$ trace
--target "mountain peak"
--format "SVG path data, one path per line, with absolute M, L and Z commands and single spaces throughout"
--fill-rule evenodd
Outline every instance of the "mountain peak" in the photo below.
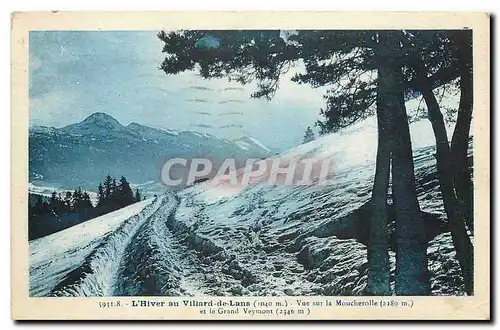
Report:
M 109 134 L 112 132 L 120 134 L 130 135 L 130 134 L 134 135 L 134 133 L 125 128 L 125 127 L 114 118 L 110 115 L 102 112 L 97 112 L 92 114 L 82 121 L 77 123 L 66 126 L 61 129 L 66 132 L 79 135 L 85 134 L 96 135 L 104 135 Z
M 106 126 L 110 127 L 120 125 L 118 126 L 122 126 L 115 118 L 108 114 L 101 112 L 95 112 L 82 121 L 82 123 L 89 124 L 94 124 L 102 126 Z

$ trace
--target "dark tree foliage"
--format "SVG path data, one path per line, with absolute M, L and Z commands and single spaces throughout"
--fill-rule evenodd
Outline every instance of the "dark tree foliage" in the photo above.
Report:
M 102 183 L 100 183 L 98 187 L 98 199 L 96 207 L 98 208 L 102 206 L 106 197 L 105 194 L 104 189 Z
M 303 143 L 307 143 L 312 141 L 315 140 L 315 136 L 313 131 L 312 130 L 310 126 L 308 126 L 305 132 L 303 140 Z
M 88 193 L 78 188 L 72 193 L 68 191 L 64 193 L 64 196 L 60 193 L 53 191 L 50 197 L 46 198 L 39 195 L 30 195 L 30 199 L 34 198 L 34 203 L 30 203 L 28 224 L 29 240 L 45 236 L 83 222 L 96 216 L 96 214 Z
M 112 178 L 111 175 L 107 175 L 103 183 L 98 185 L 98 202 L 96 208 L 98 214 L 102 215 L 127 206 L 138 201 L 134 198 L 134 194 L 126 178 L 123 175 L 120 179 L 120 183 L 118 184 L 115 178 Z
M 34 195 L 35 201 L 30 205 L 29 210 L 29 215 L 30 221 L 34 221 L 38 220 L 38 218 L 49 213 L 49 203 L 43 200 L 41 195 L 36 195 L 35 197 Z M 53 205 L 57 199 L 57 196 L 55 192 L 51 195 L 50 202 Z
M 142 200 L 141 194 L 138 188 L 137 190 L 136 188 L 134 198 L 135 202 L 138 202 Z
M 327 87 L 329 91 L 325 94 L 326 106 L 320 111 L 326 119 L 317 123 L 322 133 L 332 132 L 348 126 L 373 114 L 376 90 L 376 62 L 373 49 L 377 44 L 379 31 L 303 30 L 284 41 L 278 30 L 226 31 L 202 30 L 189 30 L 191 31 L 161 32 L 157 35 L 165 44 L 162 51 L 167 55 L 160 68 L 168 74 L 176 74 L 184 71 L 197 70 L 202 78 L 220 78 L 225 77 L 243 84 L 256 81 L 258 89 L 250 96 L 271 99 L 279 87 L 280 78 L 299 62 L 305 66 L 305 73 L 297 73 L 290 79 L 300 84 L 309 84 L 312 88 Z M 418 86 L 424 82 L 430 84 L 433 89 L 453 81 L 459 77 L 458 62 L 458 46 L 451 40 L 449 31 L 437 30 L 409 30 L 400 32 L 400 51 L 397 59 L 402 65 L 406 83 L 406 94 L 408 98 L 420 95 Z M 215 49 L 196 48 L 196 42 L 207 36 L 217 38 L 221 45 Z
M 194 31 L 161 32 L 157 35 L 165 43 L 163 51 L 166 55 L 161 67 L 166 74 L 175 74 L 189 70 L 197 70 L 201 77 L 208 79 L 226 77 L 230 80 L 245 84 L 255 81 L 258 89 L 250 96 L 255 98 L 264 97 L 270 100 L 279 88 L 280 77 L 288 72 L 293 67 L 300 63 L 305 66 L 306 72 L 296 74 L 290 79 L 300 84 L 305 83 L 314 87 L 328 86 L 328 92 L 325 96 L 327 107 L 321 110 L 327 120 L 318 124 L 322 133 L 340 129 L 373 114 L 373 105 L 375 101 L 375 81 L 367 79 L 365 74 L 374 71 L 373 48 L 376 44 L 376 31 L 351 31 L 339 30 L 335 31 L 315 30 L 300 31 L 285 42 L 280 35 L 280 30 L 224 31 L 208 31 Z M 196 48 L 197 41 L 208 36 L 219 39 L 221 45 L 215 49 Z M 352 96 L 346 97 L 348 91 Z
M 133 192 L 129 184 L 124 176 L 122 176 L 120 180 L 120 183 L 118 191 L 118 197 L 120 204 L 124 206 L 129 205 L 135 202 L 136 202 Z
M 138 190 L 134 194 L 126 178 L 122 176 L 120 180 L 120 184 L 117 184 L 115 179 L 109 175 L 105 178 L 104 183 L 99 184 L 97 195 L 97 201 L 95 207 L 92 203 L 89 193 L 79 188 L 72 191 L 67 191 L 63 194 L 53 191 L 49 197 L 43 197 L 39 195 L 30 194 L 29 213 L 28 225 L 29 229 L 29 240 L 45 236 L 78 224 L 101 215 L 108 213 L 141 200 L 142 196 Z
M 258 89 L 250 96 L 271 99 L 279 87 L 280 78 L 297 64 L 303 64 L 305 73 L 295 74 L 291 79 L 300 84 L 307 84 L 314 88 L 326 87 L 325 106 L 320 112 L 326 119 L 317 123 L 322 133 L 332 132 L 351 125 L 375 112 L 376 103 L 385 106 L 398 99 L 396 108 L 391 105 L 388 115 L 393 116 L 398 112 L 398 125 L 395 132 L 388 132 L 387 138 L 395 139 L 399 133 L 405 135 L 405 144 L 396 143 L 389 147 L 388 154 L 389 160 L 398 154 L 399 159 L 405 159 L 400 155 L 411 155 L 411 144 L 406 130 L 408 118 L 403 100 L 424 95 L 423 90 L 431 90 L 449 83 L 461 77 L 461 87 L 469 69 L 464 59 L 469 55 L 463 51 L 467 38 L 458 38 L 453 31 L 418 30 L 414 31 L 365 31 L 313 30 L 299 31 L 285 41 L 280 35 L 280 31 L 191 31 L 161 32 L 157 35 L 165 44 L 163 51 L 166 57 L 160 67 L 167 75 L 193 70 L 198 72 L 205 79 L 225 77 L 243 84 L 255 81 Z M 404 177 L 413 177 L 413 161 L 397 163 L 397 170 Z M 467 102 L 461 100 L 463 132 L 467 132 L 471 109 Z M 402 195 L 413 196 L 414 184 L 408 181 L 405 188 L 399 189 Z M 380 37 L 390 35 L 390 47 L 381 47 Z M 378 73 L 385 69 L 385 88 L 380 88 Z M 462 154 L 454 157 L 463 163 L 463 142 L 455 144 Z M 200 46 L 204 38 L 217 41 L 211 46 Z M 457 171 L 455 176 L 465 182 L 464 170 Z M 433 126 L 437 119 L 429 114 Z M 460 242 L 454 241 L 456 248 L 460 250 Z M 394 88 L 402 91 L 393 95 Z M 389 66 L 382 64 L 389 59 Z M 467 196 L 467 187 L 462 195 Z M 413 209 L 418 210 L 418 201 Z M 460 185 L 466 187 L 466 182 Z
M 112 184 L 112 177 L 109 175 L 107 175 L 105 179 L 103 184 L 104 188 L 104 197 L 105 199 L 109 199 L 111 197 L 113 189 Z

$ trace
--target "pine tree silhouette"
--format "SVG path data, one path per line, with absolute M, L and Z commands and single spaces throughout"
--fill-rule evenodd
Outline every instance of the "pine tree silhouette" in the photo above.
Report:
M 137 202 L 141 201 L 141 195 L 138 189 L 136 189 L 135 194 L 135 202 Z
M 105 199 L 109 199 L 111 197 L 112 193 L 112 177 L 108 174 L 105 179 L 104 184 L 104 195 Z
M 69 212 L 71 211 L 72 201 L 72 195 L 70 191 L 67 191 L 65 194 L 65 196 L 63 202 L 64 206 L 64 210 L 65 212 Z
M 98 188 L 98 198 L 96 207 L 100 207 L 104 205 L 103 204 L 105 200 L 105 194 L 103 186 L 100 182 Z
M 119 204 L 123 207 L 131 204 L 134 203 L 134 196 L 131 188 L 130 185 L 124 176 L 122 176 L 120 180 L 119 191 Z
M 312 130 L 310 126 L 308 126 L 305 132 L 304 138 L 303 139 L 303 143 L 307 143 L 312 141 L 315 140 L 315 136 L 313 131 Z

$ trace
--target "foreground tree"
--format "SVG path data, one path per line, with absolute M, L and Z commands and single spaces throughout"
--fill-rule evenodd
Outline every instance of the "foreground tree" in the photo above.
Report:
M 474 260 L 473 246 L 467 232 L 467 227 L 473 233 L 472 183 L 467 156 L 472 110 L 472 35 L 470 30 L 444 32 L 430 31 L 412 31 L 407 37 L 408 47 L 407 76 L 409 88 L 420 92 L 427 106 L 427 113 L 433 129 L 436 142 L 437 173 L 445 211 L 449 222 L 453 241 L 464 279 L 465 289 L 468 294 L 473 294 Z M 452 83 L 456 78 L 460 78 L 460 101 L 457 120 L 452 140 L 450 145 L 441 108 L 433 90 L 437 87 Z
M 408 99 L 422 95 L 427 103 L 428 112 L 427 116 L 432 124 L 436 140 L 437 168 L 440 188 L 443 198 L 444 207 L 450 224 L 453 241 L 464 279 L 467 294 L 473 294 L 473 262 L 474 256 L 472 243 L 467 233 L 466 224 L 473 233 L 472 183 L 467 156 L 465 143 L 457 143 L 463 147 L 452 151 L 449 144 L 443 115 L 433 90 L 438 87 L 451 84 L 460 76 L 459 52 L 465 48 L 469 56 L 465 66 L 468 68 L 467 74 L 471 75 L 472 57 L 472 35 L 470 30 L 446 31 L 418 30 L 420 31 L 405 31 L 399 35 L 401 48 L 400 49 L 406 88 L 405 94 Z M 344 91 L 328 96 L 327 109 L 322 111 L 326 115 L 326 121 L 319 123 L 322 131 L 327 132 L 337 129 L 339 124 L 345 124 L 330 114 L 341 113 L 347 116 L 347 124 L 360 117 L 364 109 L 369 108 L 378 93 L 371 88 L 355 88 L 356 95 L 349 95 Z M 461 124 L 456 125 L 453 137 L 456 141 L 468 141 L 472 108 L 472 96 L 469 89 L 467 93 L 461 93 L 460 109 L 462 116 Z M 381 204 L 373 203 L 374 215 L 373 222 L 377 223 L 376 218 L 384 213 Z M 455 190 L 461 190 L 465 192 L 461 195 L 466 197 L 466 201 L 461 201 L 456 197 Z M 455 177 L 460 177 L 462 181 L 461 186 L 466 188 L 455 187 Z M 467 41 L 460 44 L 455 40 L 459 38 Z M 375 276 L 369 276 L 369 283 L 375 280 Z M 374 192 L 375 194 L 378 180 L 374 181 Z M 382 162 L 383 156 L 378 156 L 378 163 Z M 452 161 L 457 157 L 462 160 L 456 162 Z M 460 176 L 456 173 L 469 173 Z M 377 174 L 381 167 L 377 166 Z M 379 131 L 382 126 L 379 121 Z M 378 239 L 373 235 L 372 240 Z M 371 257 L 371 262 L 376 262 Z
M 427 265 L 427 244 L 424 224 L 418 202 L 416 192 L 413 159 L 409 127 L 404 98 L 404 88 L 402 68 L 403 61 L 400 43 L 401 31 L 380 31 L 378 35 L 379 44 L 375 49 L 375 60 L 378 66 L 377 113 L 379 120 L 379 132 L 384 131 L 382 136 L 379 135 L 379 151 L 384 152 L 381 157 L 383 162 L 375 167 L 382 172 L 384 183 L 380 192 L 374 190 L 372 200 L 380 199 L 382 194 L 387 195 L 389 159 L 392 170 L 392 176 L 393 198 L 397 217 L 396 226 L 397 249 L 396 254 L 396 276 L 395 289 L 397 295 L 409 295 L 413 294 L 426 295 L 430 293 Z M 372 254 L 382 250 L 373 242 L 376 238 L 386 244 L 386 237 L 382 237 L 382 233 L 374 232 L 387 228 L 387 211 L 380 210 L 373 213 L 372 228 Z M 388 264 L 388 257 L 384 255 L 380 262 L 386 268 Z M 385 207 L 382 203 L 378 205 L 373 204 L 373 209 Z M 372 255 L 372 268 L 378 265 Z M 388 279 L 383 277 L 384 285 L 388 285 Z M 384 267 L 384 276 L 388 273 Z
M 393 194 L 397 216 L 397 232 L 398 240 L 396 282 L 396 293 L 404 295 L 424 295 L 429 293 L 426 252 L 427 243 L 415 189 L 413 161 L 408 122 L 404 102 L 403 66 L 401 45 L 402 31 L 300 31 L 285 42 L 280 36 L 280 31 L 182 31 L 170 33 L 160 32 L 159 37 L 165 44 L 163 51 L 167 55 L 161 67 L 169 75 L 188 70 L 198 70 L 202 78 L 225 77 L 243 84 L 256 80 L 258 89 L 252 96 L 272 98 L 279 86 L 279 79 L 296 63 L 303 62 L 307 73 L 295 75 L 292 80 L 301 83 L 307 83 L 314 87 L 329 86 L 326 109 L 321 111 L 327 121 L 319 126 L 324 131 L 333 127 L 338 128 L 345 127 L 373 113 L 372 105 L 376 103 L 379 126 L 379 136 L 376 171 L 372 196 L 373 212 L 368 256 L 370 267 L 367 291 L 372 294 L 389 294 L 389 263 L 387 243 L 387 192 L 391 167 L 393 178 Z M 196 47 L 205 39 L 211 39 L 210 47 Z M 378 72 L 377 80 L 366 78 L 367 73 Z
M 454 175 L 456 192 L 463 212 L 470 230 L 473 231 L 473 189 L 467 156 L 468 150 L 470 130 L 472 118 L 473 104 L 473 97 L 472 44 L 472 31 L 452 31 L 450 34 L 458 54 L 458 68 L 460 76 L 460 101 L 457 120 L 451 144 L 451 151 L 454 164 L 456 165 Z

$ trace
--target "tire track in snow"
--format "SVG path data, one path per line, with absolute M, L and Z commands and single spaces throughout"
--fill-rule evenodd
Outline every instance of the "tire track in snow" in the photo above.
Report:
M 169 217 L 173 215 L 177 206 L 177 202 L 173 198 L 161 206 L 156 213 L 141 225 L 125 250 L 116 278 L 113 295 L 118 296 L 195 296 L 204 295 L 203 287 L 204 275 L 200 272 L 199 261 L 192 251 L 188 248 L 168 229 L 167 224 Z
M 90 296 L 112 296 L 118 268 L 124 252 L 136 232 L 142 224 L 155 214 L 166 198 L 174 199 L 172 197 L 160 196 L 155 199 L 151 204 L 145 207 L 143 211 L 127 220 L 114 232 L 107 237 L 105 241 L 92 253 L 87 257 L 83 265 L 73 271 L 52 291 L 51 296 L 75 296 L 79 297 Z

